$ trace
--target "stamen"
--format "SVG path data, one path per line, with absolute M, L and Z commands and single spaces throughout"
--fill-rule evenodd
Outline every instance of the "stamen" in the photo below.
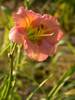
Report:
M 29 33 L 28 36 L 31 41 L 36 42 L 42 39 L 42 37 L 49 37 L 49 36 L 53 36 L 55 34 L 54 32 L 50 33 L 51 30 L 50 29 L 46 29 L 46 30 L 41 28 L 40 26 L 38 31 L 38 28 L 35 28 L 33 29 L 33 28 L 31 28 L 29 29 L 30 31 L 28 33 Z M 48 33 L 48 34 L 47 34 Z M 49 33 L 50 33 L 50 34 Z
M 52 36 L 56 33 L 53 33 L 49 34 L 43 34 L 37 36 L 39 37 L 43 37 L 48 36 Z

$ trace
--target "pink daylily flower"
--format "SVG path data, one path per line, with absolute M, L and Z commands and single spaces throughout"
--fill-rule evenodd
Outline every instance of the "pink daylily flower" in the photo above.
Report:
M 9 35 L 9 39 L 14 42 L 19 43 L 23 45 L 24 49 L 26 52 L 29 58 L 30 58 L 37 61 L 43 61 L 47 59 L 49 57 L 47 56 L 52 56 L 55 52 L 57 47 L 57 43 L 62 39 L 63 35 L 63 33 L 58 22 L 55 17 L 54 17 L 50 15 L 45 14 L 43 15 L 36 13 L 31 10 L 28 10 L 23 7 L 20 7 L 17 13 L 15 14 L 13 14 L 13 18 L 15 23 L 14 27 L 12 28 Z

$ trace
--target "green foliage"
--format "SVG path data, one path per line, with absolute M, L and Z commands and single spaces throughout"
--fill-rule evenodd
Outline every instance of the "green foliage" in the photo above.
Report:
M 38 100 L 43 100 L 41 99 L 48 100 L 75 100 L 75 74 L 74 76 L 75 70 L 75 0 L 22 0 L 16 1 L 18 0 L 0 0 L 0 100 L 20 100 L 24 99 L 25 100 L 35 100 L 35 98 Z M 10 29 L 13 25 L 12 17 L 12 13 L 22 4 L 29 9 L 32 9 L 38 12 L 42 13 L 46 12 L 45 13 L 51 14 L 57 17 L 57 18 L 61 24 L 61 28 L 62 27 L 64 32 L 64 36 L 63 40 L 58 43 L 57 45 L 60 45 L 59 49 L 57 51 L 56 55 L 55 55 L 52 57 L 43 62 L 37 62 L 33 61 L 28 58 L 27 57 L 25 53 L 22 49 L 22 45 L 17 45 L 10 43 L 9 38 L 9 33 Z

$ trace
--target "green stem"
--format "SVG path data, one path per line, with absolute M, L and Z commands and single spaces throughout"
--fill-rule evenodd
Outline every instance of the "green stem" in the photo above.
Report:
M 5 97 L 5 100 L 7 100 L 8 96 L 9 95 L 12 83 L 12 79 L 13 75 L 12 77 L 13 69 L 13 56 L 11 56 L 10 59 L 10 68 L 11 66 L 10 71 L 10 76 L 9 83 Z
M 27 9 L 30 7 L 30 3 L 29 0 L 24 0 L 24 3 Z
M 1 57 L 10 46 L 10 44 L 8 44 L 6 48 L 1 51 L 0 55 Z
M 10 93 L 10 92 L 12 85 L 13 72 L 13 63 L 14 59 L 13 58 L 13 54 L 15 49 L 15 45 L 14 43 L 13 48 L 9 55 L 10 61 L 10 73 L 9 80 L 8 87 L 5 94 L 4 100 L 7 100 Z

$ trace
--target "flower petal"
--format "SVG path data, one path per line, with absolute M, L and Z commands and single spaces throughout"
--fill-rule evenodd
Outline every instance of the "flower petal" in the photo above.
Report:
M 56 19 L 56 18 L 50 15 L 50 16 L 46 14 L 42 16 L 43 20 L 42 18 L 42 22 L 44 26 L 44 27 L 46 30 L 50 30 L 50 32 L 48 34 L 54 33 L 54 35 L 50 37 L 49 36 L 51 43 L 55 44 L 55 43 L 59 42 L 59 41 L 63 36 L 63 32 L 60 27 L 60 25 Z
M 14 42 L 23 44 L 26 34 L 24 29 L 19 27 L 14 27 L 10 30 L 9 39 Z
M 51 41 L 47 38 L 46 38 L 42 40 L 40 44 L 40 51 L 50 56 L 51 56 L 55 53 L 56 49 L 56 44 L 51 44 Z
M 25 28 L 26 26 L 26 28 L 30 26 L 31 23 L 39 17 L 40 17 L 40 14 L 36 13 L 31 10 L 24 9 L 24 7 L 20 7 L 17 13 L 15 14 L 13 14 L 13 18 L 14 18 L 16 26 L 23 27 Z
M 47 59 L 48 58 L 48 54 L 46 54 L 40 50 L 40 49 L 39 45 L 31 43 L 31 41 L 27 40 L 25 40 L 24 43 L 24 48 L 26 52 L 28 57 L 34 60 L 39 61 L 43 61 Z

